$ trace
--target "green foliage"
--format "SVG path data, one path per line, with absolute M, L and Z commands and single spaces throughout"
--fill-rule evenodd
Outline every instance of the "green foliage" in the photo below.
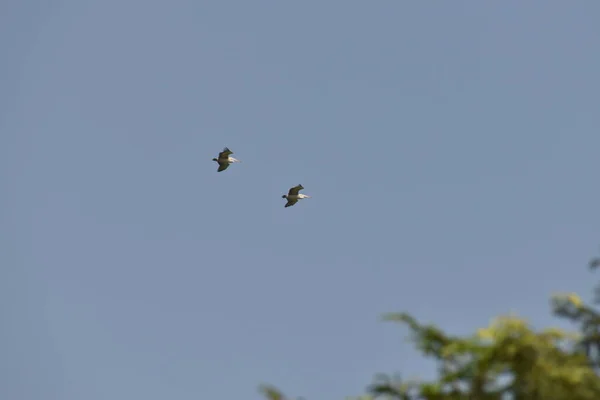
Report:
M 568 319 L 577 325 L 582 335 L 582 337 L 579 343 L 579 348 L 583 350 L 594 368 L 600 369 L 600 313 L 590 306 L 585 305 L 583 301 L 575 294 L 562 294 L 553 297 L 552 302 L 554 313 L 560 317 Z M 595 297 L 593 301 L 596 304 L 600 304 L 600 284 L 594 289 Z M 600 258 L 591 259 L 589 266 L 593 270 L 600 266 Z
M 488 326 L 467 337 L 453 337 L 431 325 L 423 325 L 407 314 L 393 314 L 386 316 L 387 320 L 398 321 L 409 325 L 416 347 L 425 355 L 433 357 L 438 365 L 438 378 L 433 382 L 391 382 L 384 380 L 373 385 L 369 391 L 374 395 L 387 395 L 397 399 L 426 399 L 430 400 L 473 399 L 487 400 L 508 398 L 518 399 L 563 400 L 587 400 L 600 399 L 600 379 L 591 368 L 584 354 L 575 350 L 577 335 L 553 328 L 540 331 L 533 330 L 525 320 L 512 316 L 499 317 Z
M 271 400 L 284 400 L 286 399 L 280 391 L 276 388 L 272 386 L 266 385 L 261 385 L 260 389 L 261 393 L 265 396 L 266 399 Z
M 438 376 L 434 381 L 426 382 L 379 376 L 367 391 L 367 395 L 355 398 L 365 400 L 385 399 L 414 400 L 600 400 L 600 377 L 593 367 L 600 366 L 600 314 L 587 305 L 575 294 L 556 295 L 552 300 L 553 309 L 556 315 L 570 320 L 578 325 L 579 332 L 568 332 L 555 328 L 535 330 L 523 319 L 513 316 L 504 316 L 494 319 L 489 326 L 478 330 L 472 335 L 462 337 L 450 335 L 434 325 L 422 324 L 406 313 L 384 315 L 384 320 L 402 323 L 408 327 L 415 346 L 423 355 L 434 360 L 438 368 Z M 268 400 L 287 400 L 278 390 L 269 386 L 263 386 L 261 390 Z M 594 260 L 590 266 L 600 266 L 600 260 Z M 600 287 L 596 290 L 600 295 Z

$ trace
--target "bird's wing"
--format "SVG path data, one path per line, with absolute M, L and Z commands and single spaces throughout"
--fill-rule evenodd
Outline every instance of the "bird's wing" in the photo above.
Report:
M 288 195 L 298 195 L 299 191 L 305 188 L 300 184 L 296 186 L 289 189 Z
M 225 147 L 222 152 L 219 153 L 219 158 L 224 159 L 229 157 L 229 155 L 233 154 L 232 150 L 231 152 L 227 147 Z
M 292 206 L 297 203 L 298 200 L 288 200 L 284 207 L 286 208 Z
M 221 172 L 225 170 L 229 167 L 230 164 L 228 163 L 219 163 L 219 167 L 217 171 L 217 172 Z

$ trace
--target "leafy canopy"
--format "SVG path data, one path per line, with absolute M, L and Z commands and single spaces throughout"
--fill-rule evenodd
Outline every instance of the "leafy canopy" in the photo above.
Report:
M 450 335 L 434 325 L 422 324 L 408 314 L 387 314 L 383 320 L 398 322 L 408 326 L 415 346 L 423 355 L 435 359 L 439 376 L 433 381 L 405 381 L 380 375 L 368 389 L 368 394 L 355 399 L 442 400 L 600 400 L 600 314 L 574 294 L 556 295 L 552 300 L 553 312 L 560 317 L 566 318 L 578 325 L 579 332 L 569 332 L 555 328 L 535 330 L 524 319 L 513 316 L 501 316 L 492 321 L 490 325 L 464 337 Z M 268 400 L 290 400 L 274 387 L 263 385 L 260 390 Z M 600 258 L 589 264 L 594 268 L 600 265 Z M 600 302 L 600 285 L 598 286 L 596 302 Z

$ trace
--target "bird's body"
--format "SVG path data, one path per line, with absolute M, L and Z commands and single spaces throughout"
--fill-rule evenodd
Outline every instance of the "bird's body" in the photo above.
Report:
M 299 200 L 307 198 L 311 198 L 312 197 L 298 192 L 303 189 L 305 189 L 304 188 L 301 184 L 296 186 L 289 189 L 288 195 L 284 195 L 281 197 L 287 199 L 287 202 L 284 207 L 289 207 L 295 205 Z
M 241 162 L 240 160 L 234 159 L 236 158 L 229 156 L 234 153 L 232 152 L 226 147 L 225 147 L 221 153 L 220 151 L 218 158 L 213 158 L 213 161 L 217 162 L 219 165 L 217 172 L 221 172 L 227 169 L 231 163 Z

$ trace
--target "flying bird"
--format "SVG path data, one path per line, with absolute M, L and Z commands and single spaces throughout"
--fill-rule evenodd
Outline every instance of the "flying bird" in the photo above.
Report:
M 295 205 L 300 199 L 311 198 L 311 196 L 299 193 L 299 191 L 305 188 L 300 184 L 296 186 L 289 189 L 288 195 L 284 195 L 281 197 L 287 199 L 287 202 L 284 207 L 289 207 Z
M 234 152 L 230 151 L 226 146 L 221 153 L 220 151 L 218 158 L 213 158 L 212 161 L 218 162 L 219 166 L 217 172 L 221 172 L 227 169 L 231 163 L 240 162 L 242 161 L 235 159 L 236 158 L 230 156 Z

